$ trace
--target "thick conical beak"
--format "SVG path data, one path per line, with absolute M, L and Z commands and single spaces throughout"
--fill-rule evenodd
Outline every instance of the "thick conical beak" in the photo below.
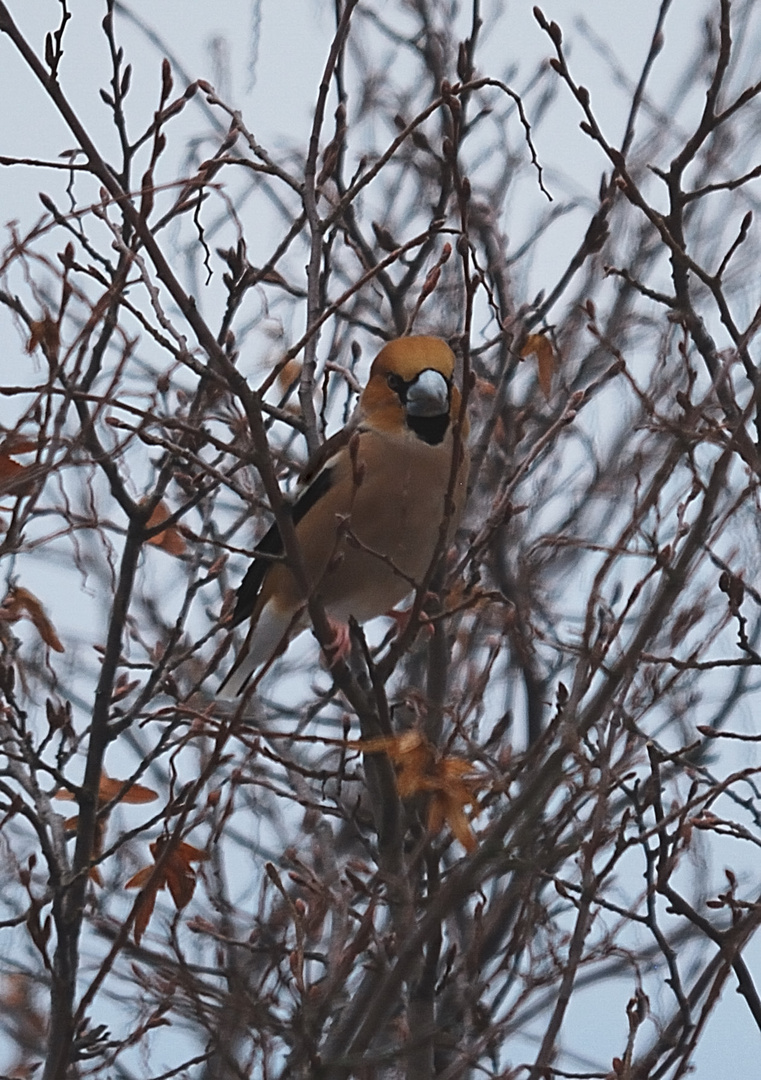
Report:
M 441 373 L 432 369 L 426 369 L 420 373 L 407 389 L 405 402 L 407 414 L 413 417 L 434 417 L 448 414 L 450 406 L 450 390 L 449 385 Z

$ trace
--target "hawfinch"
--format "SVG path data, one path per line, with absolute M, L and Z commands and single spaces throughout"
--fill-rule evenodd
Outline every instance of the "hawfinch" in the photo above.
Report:
M 465 499 L 468 471 L 466 419 L 456 446 L 453 432 L 460 415 L 460 395 L 453 383 L 455 357 L 445 341 L 431 336 L 410 336 L 389 342 L 375 358 L 355 421 L 326 445 L 340 447 L 329 455 L 290 509 L 308 581 L 332 620 L 344 622 L 352 615 L 360 624 L 388 611 L 420 583 L 428 570 L 440 532 L 455 453 L 459 456 L 453 494 L 454 509 L 448 522 L 449 538 L 454 534 Z M 254 551 L 271 558 L 254 559 L 239 588 L 232 626 L 251 620 L 246 642 L 218 692 L 228 698 L 242 693 L 255 670 L 282 652 L 291 637 L 309 625 L 305 599 L 285 562 L 271 559 L 284 551 L 276 523 L 272 525 Z

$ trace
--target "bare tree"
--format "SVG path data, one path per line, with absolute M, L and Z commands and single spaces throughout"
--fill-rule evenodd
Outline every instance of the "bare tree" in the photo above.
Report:
M 761 85 L 753 78 L 761 28 L 753 0 L 711 0 L 689 17 L 661 1 L 647 54 L 635 81 L 584 22 L 571 29 L 630 104 L 621 132 L 608 131 L 556 24 L 534 9 L 548 58 L 533 71 L 483 71 L 479 48 L 506 23 L 484 26 L 479 2 L 340 0 L 306 146 L 262 147 L 247 120 L 211 85 L 164 59 L 150 117 L 131 104 L 131 66 L 120 44 L 121 18 L 149 32 L 128 3 L 106 0 L 102 42 L 112 75 L 100 93 L 112 130 L 93 135 L 69 101 L 66 47 L 77 26 L 63 1 L 40 56 L 0 1 L 0 48 L 18 53 L 70 134 L 61 159 L 0 159 L 42 188 L 43 216 L 8 226 L 0 263 L 4 341 L 31 354 L 3 379 L 0 475 L 6 596 L 0 609 L 1 1024 L 7 1039 L 3 1067 L 11 1077 L 443 1077 L 683 1077 L 692 1065 L 727 987 L 742 994 L 750 1029 L 761 1026 L 761 1002 L 745 954 L 761 919 L 761 797 L 754 711 L 760 666 L 759 499 L 761 412 L 755 356 L 761 313 L 754 271 L 761 253 L 753 216 L 761 170 L 754 157 Z M 301 560 L 288 505 L 304 463 L 352 413 L 371 358 L 384 341 L 413 331 L 439 333 L 454 346 L 472 430 L 469 504 L 456 543 L 417 585 L 408 619 L 351 628 L 352 654 L 327 666 L 319 658 L 332 633 L 317 592 L 308 601 L 314 634 L 301 636 L 235 705 L 214 697 L 237 644 L 228 624 L 248 557 L 275 518 L 295 573 Z M 590 190 L 544 135 L 555 114 L 570 105 L 599 160 L 600 188 Z M 559 229 L 576 229 L 576 250 L 534 296 L 537 259 L 560 249 Z M 51 612 L 63 596 L 72 614 L 66 631 Z M 583 1010 L 595 1018 L 595 1042 L 584 1035 Z

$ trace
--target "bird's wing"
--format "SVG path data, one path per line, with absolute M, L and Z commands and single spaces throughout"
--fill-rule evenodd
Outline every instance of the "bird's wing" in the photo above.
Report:
M 343 448 L 347 446 L 355 432 L 363 427 L 361 412 L 357 409 L 342 429 L 332 435 L 321 444 L 311 456 L 300 475 L 300 482 L 309 485 L 326 464 L 338 456 Z
M 254 550 L 254 559 L 245 575 L 237 593 L 237 600 L 231 626 L 235 627 L 253 615 L 258 597 L 268 569 L 274 564 L 274 557 L 284 554 L 283 544 L 277 522 L 274 522 Z M 334 471 L 329 462 L 315 476 L 300 494 L 295 503 L 287 509 L 295 526 L 329 492 L 333 484 Z M 256 558 L 257 554 L 262 554 L 265 558 Z
M 357 410 L 342 429 L 326 440 L 314 453 L 302 471 L 300 479 L 303 486 L 295 501 L 289 508 L 294 527 L 331 488 L 335 479 L 335 473 L 332 463 L 348 443 L 360 424 L 360 414 Z M 237 599 L 231 626 L 235 627 L 252 616 L 268 569 L 275 561 L 275 557 L 283 555 L 284 549 L 277 523 L 274 522 L 254 550 L 254 558 L 237 592 Z M 255 558 L 260 552 L 265 558 Z

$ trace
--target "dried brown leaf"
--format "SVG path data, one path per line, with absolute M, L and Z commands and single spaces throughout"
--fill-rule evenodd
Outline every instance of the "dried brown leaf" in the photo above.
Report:
M 30 336 L 27 343 L 26 350 L 29 354 L 33 353 L 38 346 L 42 346 L 45 353 L 52 359 L 57 359 L 60 347 L 60 339 L 58 323 L 46 312 L 41 320 L 30 322 Z
M 98 800 L 99 805 L 111 801 L 124 787 L 127 781 L 111 778 L 104 772 L 101 776 L 99 785 Z M 150 802 L 158 798 L 158 794 L 151 789 L 133 782 L 126 790 L 120 801 L 132 804 L 140 804 Z M 66 801 L 73 801 L 77 797 L 75 793 L 67 789 L 62 789 L 55 793 L 55 799 Z
M 475 773 L 470 762 L 459 757 L 441 755 L 422 733 L 415 729 L 397 736 L 383 737 L 351 743 L 350 745 L 367 753 L 385 752 L 396 768 L 396 785 L 400 798 L 405 799 L 420 794 L 427 794 L 430 798 L 428 810 L 428 827 L 431 833 L 438 833 L 446 823 L 467 851 L 475 850 L 477 842 L 466 813 L 466 807 L 478 810 L 475 792 L 484 779 Z
M 545 398 L 550 399 L 552 385 L 552 379 L 558 365 L 554 347 L 550 339 L 542 334 L 529 334 L 521 353 L 523 359 L 535 354 L 537 360 L 538 380 Z
M 157 547 L 176 557 L 182 556 L 186 550 L 186 544 L 177 526 L 171 525 L 151 536 L 148 543 Z M 162 500 L 155 508 L 146 524 L 146 528 L 153 529 L 159 526 L 170 517 L 170 511 Z
M 7 455 L 0 455 L 0 493 L 6 493 L 24 495 L 27 491 L 36 467 L 23 465 Z
M 301 374 L 302 366 L 298 361 L 291 359 L 278 371 L 277 377 L 278 385 L 283 393 L 289 392 L 293 386 L 298 380 Z
M 158 793 L 147 787 L 137 783 L 132 783 L 122 795 L 120 801 L 131 804 L 142 804 L 153 801 L 158 798 Z M 125 781 L 111 778 L 103 774 L 99 786 L 99 803 L 105 803 L 114 798 L 124 787 Z
M 45 613 L 42 604 L 38 598 L 28 590 L 19 586 L 14 586 L 8 592 L 0 607 L 0 620 L 11 623 L 17 621 L 23 617 L 27 617 L 34 625 L 45 644 L 57 652 L 61 653 L 65 650 L 51 622 Z
M 168 887 L 176 907 L 179 911 L 188 904 L 193 895 L 196 882 L 196 873 L 191 864 L 206 860 L 208 856 L 206 852 L 182 841 L 168 856 L 149 888 L 145 888 L 152 878 L 154 866 L 144 867 L 129 879 L 125 888 L 140 888 L 144 890 L 138 898 L 135 907 L 136 914 L 133 932 L 135 941 L 138 945 L 147 926 L 155 906 L 156 896 L 159 890 Z M 169 841 L 165 839 L 159 839 L 149 845 L 154 862 L 158 862 Z

